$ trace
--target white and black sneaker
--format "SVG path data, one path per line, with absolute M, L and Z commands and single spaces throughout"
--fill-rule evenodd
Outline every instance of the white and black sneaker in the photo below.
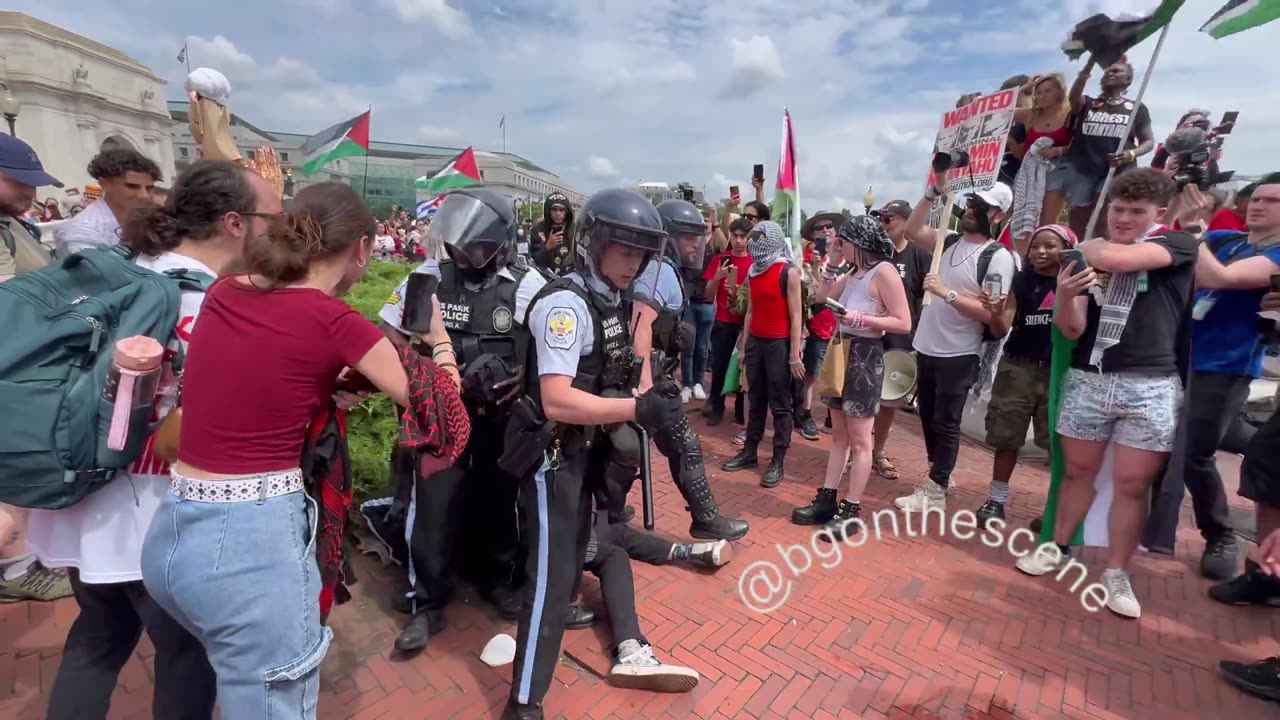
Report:
M 688 692 L 698 685 L 700 677 L 697 672 L 689 668 L 663 664 L 656 657 L 651 646 L 634 639 L 622 641 L 618 648 L 618 659 L 611 669 L 608 678 L 609 683 L 615 687 L 674 693 Z

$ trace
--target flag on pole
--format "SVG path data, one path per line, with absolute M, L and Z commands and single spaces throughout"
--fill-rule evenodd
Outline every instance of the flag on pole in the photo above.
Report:
M 1167 25 L 1186 0 L 1162 0 L 1157 8 L 1147 16 L 1135 18 L 1127 15 L 1114 20 L 1104 14 L 1096 14 L 1079 23 L 1072 29 L 1062 47 L 1069 59 L 1076 60 L 1087 51 L 1100 67 L 1107 67 L 1121 60 L 1128 51 Z
M 442 194 L 437 196 L 430 200 L 424 201 L 418 204 L 416 208 L 415 216 L 417 220 L 425 220 L 435 215 L 446 196 Z
M 447 163 L 440 171 L 429 177 L 425 176 L 418 178 L 415 182 L 415 188 L 435 194 L 442 194 L 457 189 L 474 186 L 481 185 L 482 181 L 475 158 L 473 147 L 468 147 Z
M 370 110 L 348 120 L 334 125 L 312 136 L 302 145 L 301 152 L 303 159 L 300 168 L 304 176 L 310 176 L 321 170 L 329 162 L 348 157 L 367 156 L 369 144 Z
M 1210 18 L 1200 30 L 1218 39 L 1253 28 L 1280 18 L 1280 0 L 1230 0 Z
M 784 108 L 780 158 L 776 177 L 775 194 L 770 210 L 771 219 L 780 225 L 794 247 L 798 248 L 801 242 L 800 233 L 801 224 L 797 169 L 792 122 L 789 110 Z
M 499 128 L 505 128 L 505 114 L 503 114 L 499 124 Z
M 177 63 L 186 63 L 187 45 L 184 45 L 177 57 Z

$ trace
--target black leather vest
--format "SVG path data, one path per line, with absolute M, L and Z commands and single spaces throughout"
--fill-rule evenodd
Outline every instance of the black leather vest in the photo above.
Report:
M 515 319 L 515 297 L 517 288 L 526 272 L 514 267 L 507 268 L 515 280 L 500 277 L 476 291 L 466 287 L 462 274 L 451 260 L 441 260 L 440 265 L 441 280 L 437 292 L 442 316 L 454 348 L 459 368 L 485 353 L 497 355 L 512 368 L 522 365 L 528 341 L 528 331 Z

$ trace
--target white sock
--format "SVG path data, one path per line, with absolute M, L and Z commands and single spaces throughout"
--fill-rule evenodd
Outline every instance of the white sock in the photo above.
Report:
M 999 482 L 993 480 L 990 485 L 989 495 L 989 499 L 1000 504 L 1007 504 L 1010 492 L 1008 482 Z
M 15 580 L 25 575 L 36 561 L 36 558 L 30 552 L 16 558 L 8 562 L 0 573 L 0 580 L 7 581 Z

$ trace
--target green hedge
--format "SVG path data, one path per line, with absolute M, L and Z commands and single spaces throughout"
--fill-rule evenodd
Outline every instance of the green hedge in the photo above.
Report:
M 385 487 L 388 476 L 390 451 L 395 442 L 398 426 L 398 409 L 386 396 L 379 393 L 347 413 L 349 450 L 351 454 L 354 485 L 359 496 L 375 493 Z M 346 299 L 350 305 L 372 321 L 377 322 L 377 315 L 395 288 L 415 266 L 409 263 L 374 260 L 360 283 L 351 290 Z

